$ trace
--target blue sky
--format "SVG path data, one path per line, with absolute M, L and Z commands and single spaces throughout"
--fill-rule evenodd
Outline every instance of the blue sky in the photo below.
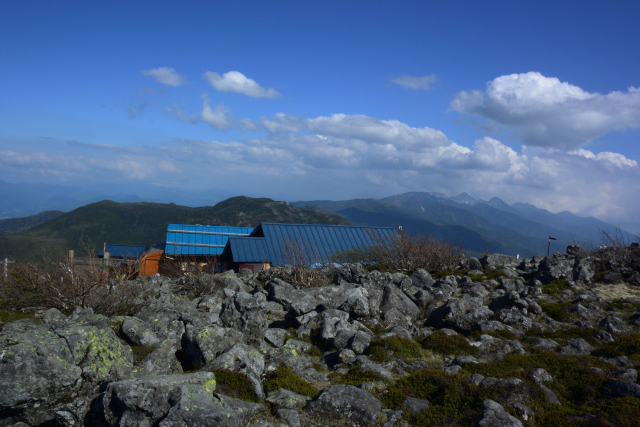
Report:
M 527 202 L 555 212 L 566 210 L 582 215 L 592 215 L 634 231 L 640 231 L 640 175 L 639 171 L 640 83 L 640 4 L 634 2 L 459 1 L 434 3 L 418 1 L 316 2 L 185 2 L 9 1 L 0 3 L 0 180 L 11 182 L 43 182 L 90 188 L 119 187 L 132 194 L 168 201 L 178 192 L 206 192 L 221 199 L 240 194 L 291 201 L 386 196 L 407 191 L 438 191 L 454 195 L 466 190 L 477 198 L 499 197 L 510 203 Z

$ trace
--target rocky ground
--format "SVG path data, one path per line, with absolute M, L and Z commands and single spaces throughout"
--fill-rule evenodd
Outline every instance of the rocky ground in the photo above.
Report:
M 6 323 L 0 331 L 0 425 L 249 426 L 355 426 L 452 425 L 507 426 L 532 425 L 637 425 L 640 415 L 640 389 L 636 370 L 640 365 L 640 248 L 628 247 L 623 258 L 584 252 L 579 246 L 570 246 L 565 253 L 523 261 L 501 254 L 465 259 L 457 269 L 434 277 L 420 268 L 408 274 L 370 271 L 359 263 L 330 269 L 323 273 L 334 280 L 326 286 L 301 287 L 286 281 L 294 275 L 286 268 L 276 268 L 253 275 L 248 273 L 148 279 L 156 295 L 134 316 L 104 316 L 80 307 L 68 315 L 51 308 L 34 317 Z

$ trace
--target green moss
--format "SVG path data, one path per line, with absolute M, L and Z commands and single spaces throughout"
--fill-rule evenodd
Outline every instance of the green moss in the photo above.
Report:
M 419 345 L 411 340 L 397 336 L 392 336 L 385 338 L 379 339 L 372 342 L 366 352 L 370 359 L 378 362 L 382 362 L 391 360 L 394 358 L 399 358 L 403 360 L 416 360 L 422 358 L 423 354 Z
M 372 332 L 374 333 L 374 336 L 378 336 L 383 334 L 387 332 L 387 328 L 385 327 L 381 324 L 380 323 L 373 325 L 372 325 L 365 322 L 363 324 Z
M 258 402 L 259 400 L 254 391 L 253 385 L 248 377 L 240 372 L 222 369 L 214 370 L 217 386 L 217 391 L 222 394 L 228 396 L 246 401 L 254 402 Z
M 618 311 L 622 312 L 626 314 L 630 314 L 635 311 L 640 311 L 640 302 L 636 302 L 622 301 L 620 299 L 616 299 L 611 301 L 606 305 L 604 306 L 604 310 L 609 311 Z
M 567 302 L 551 303 L 544 301 L 540 300 L 538 303 L 544 312 L 550 317 L 557 321 L 566 322 L 572 320 L 573 314 L 569 311 L 569 307 L 573 304 L 571 302 Z
M 387 383 L 388 379 L 375 372 L 362 369 L 360 366 L 352 367 L 346 374 L 340 374 L 335 372 L 328 375 L 332 382 L 337 383 L 357 386 L 363 383 L 368 382 L 381 381 Z
M 601 425 L 607 425 L 625 427 L 637 426 L 640 421 L 640 399 L 632 397 L 626 397 L 622 398 L 613 398 L 601 403 L 598 407 L 598 423 Z
M 406 410 L 406 420 L 412 425 L 444 426 L 449 425 L 472 425 L 474 417 L 481 413 L 482 400 L 488 396 L 489 390 L 477 388 L 462 375 L 455 375 L 451 376 L 438 369 L 429 368 L 415 373 L 397 381 L 388 387 L 387 392 L 382 395 L 383 407 L 401 409 L 403 401 L 408 397 L 412 397 L 429 400 L 430 404 L 429 410 L 418 414 L 412 414 Z
M 149 354 L 155 350 L 156 346 L 147 346 L 142 345 L 138 346 L 130 346 L 133 354 L 133 365 L 136 366 L 140 364 Z
M 564 294 L 564 291 L 570 289 L 570 287 L 567 280 L 563 279 L 558 279 L 543 286 L 542 290 L 544 294 L 552 296 L 556 296 Z
M 588 342 L 592 346 L 597 347 L 601 345 L 599 340 L 597 338 L 597 330 L 593 328 L 576 328 L 562 329 L 556 331 L 544 330 L 544 331 L 539 328 L 531 328 L 526 332 L 525 337 L 537 337 L 554 340 L 562 345 L 565 344 L 567 340 L 572 339 L 581 338 Z
M 482 274 L 470 275 L 469 278 L 474 282 L 481 282 L 491 280 L 498 280 L 498 279 L 506 276 L 505 274 L 499 271 L 499 267 L 495 270 L 483 270 Z
M 479 351 L 477 347 L 470 345 L 468 341 L 462 335 L 446 336 L 442 331 L 437 331 L 422 340 L 422 346 L 426 349 L 445 356 L 456 355 L 476 355 Z
M 8 311 L 0 310 L 0 328 L 6 324 L 12 322 L 22 319 L 29 318 L 34 318 L 34 315 L 29 313 L 24 313 L 16 311 Z
M 615 357 L 619 355 L 626 355 L 627 357 L 640 356 L 640 333 L 635 333 L 633 334 L 623 335 L 617 338 L 612 342 L 604 344 L 595 354 L 598 356 L 607 357 Z
M 319 393 L 318 389 L 307 381 L 297 376 L 293 370 L 289 367 L 281 364 L 276 370 L 268 373 L 263 382 L 263 387 L 265 392 L 276 391 L 281 388 L 286 389 L 311 398 L 315 398 Z
M 518 378 L 527 382 L 531 382 L 531 369 L 536 368 L 543 368 L 555 379 L 548 386 L 554 390 L 562 402 L 576 409 L 584 405 L 589 405 L 601 395 L 600 389 L 607 377 L 588 368 L 594 367 L 599 368 L 606 372 L 615 369 L 613 365 L 596 357 L 590 356 L 566 356 L 551 352 L 545 352 L 536 354 L 522 355 L 507 354 L 502 361 L 484 364 L 470 365 L 465 366 L 465 370 L 487 376 L 501 378 Z

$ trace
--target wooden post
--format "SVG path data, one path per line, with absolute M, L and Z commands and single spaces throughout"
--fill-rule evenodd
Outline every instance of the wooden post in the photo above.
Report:
M 4 261 L 4 280 L 6 283 L 8 276 L 8 258 L 5 258 Z

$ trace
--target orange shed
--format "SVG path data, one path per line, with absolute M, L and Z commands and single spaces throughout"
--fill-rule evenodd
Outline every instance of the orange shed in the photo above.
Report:
M 164 253 L 165 252 L 161 250 L 148 253 L 141 258 L 140 263 L 140 269 L 139 276 L 144 277 L 153 276 L 157 274 L 159 269 L 159 262 L 161 258 Z

